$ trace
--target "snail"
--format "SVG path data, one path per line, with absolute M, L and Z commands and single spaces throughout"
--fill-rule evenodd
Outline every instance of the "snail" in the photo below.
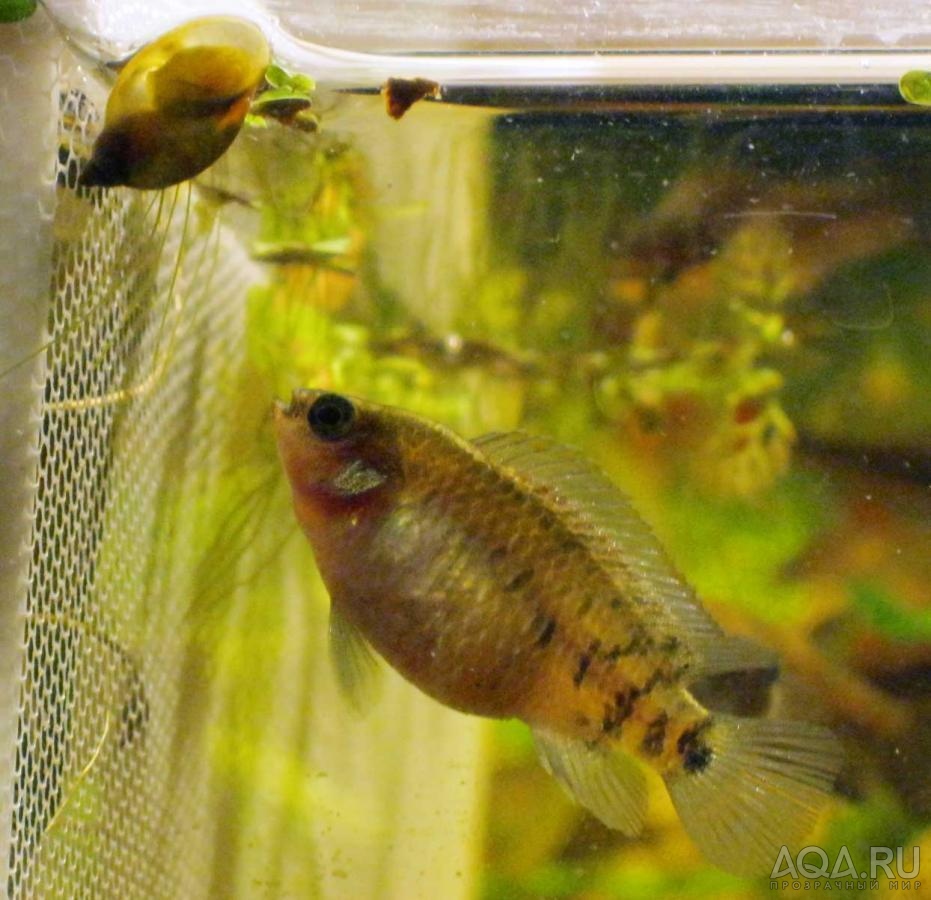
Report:
M 264 35 L 255 25 L 235 17 L 202 17 L 171 30 L 136 52 L 121 68 L 107 102 L 103 129 L 94 145 L 92 155 L 79 181 L 84 187 L 125 185 L 142 189 L 162 189 L 194 177 L 213 163 L 226 151 L 238 133 L 270 62 L 270 50 Z

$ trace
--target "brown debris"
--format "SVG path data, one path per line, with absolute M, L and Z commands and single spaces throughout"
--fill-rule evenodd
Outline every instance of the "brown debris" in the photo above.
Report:
M 436 82 L 422 78 L 389 78 L 382 88 L 381 92 L 385 98 L 387 114 L 394 119 L 400 119 L 415 102 L 425 98 L 440 99 L 441 93 L 441 86 Z

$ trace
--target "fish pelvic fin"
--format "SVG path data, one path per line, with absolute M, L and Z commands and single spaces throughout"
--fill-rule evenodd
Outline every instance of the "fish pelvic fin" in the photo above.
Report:
M 333 672 L 342 695 L 354 712 L 363 716 L 378 700 L 380 695 L 382 668 L 374 651 L 356 627 L 350 623 L 336 607 L 332 605 L 329 620 L 329 654 Z
M 783 844 L 797 852 L 829 798 L 843 758 L 837 739 L 826 729 L 810 723 L 781 720 L 745 719 L 717 714 L 703 738 L 709 753 L 665 779 L 668 792 L 688 834 L 710 862 L 729 872 L 741 875 L 758 875 L 771 872 Z
M 639 835 L 642 829 L 647 802 L 646 782 L 643 773 L 634 759 L 620 751 L 591 746 L 583 740 L 570 738 L 542 729 L 534 729 L 534 735 L 541 763 L 546 770 L 557 779 L 573 798 L 607 825 L 632 837 Z

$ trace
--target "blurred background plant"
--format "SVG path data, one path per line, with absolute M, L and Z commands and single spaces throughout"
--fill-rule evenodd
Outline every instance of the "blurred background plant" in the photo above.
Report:
M 323 671 L 327 599 L 292 517 L 269 430 L 269 401 L 301 385 L 329 388 L 408 408 L 470 436 L 517 427 L 554 436 L 593 457 L 628 493 L 722 625 L 778 650 L 787 669 L 775 688 L 738 675 L 698 686 L 707 705 L 761 714 L 769 707 L 828 722 L 843 739 L 851 760 L 816 840 L 826 848 L 918 845 L 931 850 L 931 720 L 930 497 L 931 279 L 927 240 L 929 176 L 913 166 L 931 141 L 921 119 L 853 113 L 842 121 L 773 107 L 765 117 L 725 104 L 699 116 L 650 111 L 499 114 L 419 103 L 387 133 L 379 97 L 346 98 L 330 111 L 305 77 L 275 70 L 232 151 L 193 186 L 192 234 L 207 235 L 219 222 L 234 235 L 249 275 L 243 359 L 232 355 L 224 367 L 221 439 L 183 481 L 169 478 L 156 507 L 161 520 L 186 522 L 184 553 L 195 560 L 186 627 L 181 751 L 204 733 L 219 807 L 211 885 L 229 896 L 273 877 L 334 897 L 359 888 L 363 860 L 376 895 L 406 897 L 425 871 L 442 871 L 437 890 L 480 893 L 486 900 L 772 896 L 769 879 L 736 879 L 707 866 L 685 836 L 662 788 L 655 784 L 644 838 L 632 841 L 605 829 L 572 803 L 538 765 L 529 735 L 520 723 L 481 723 L 438 708 L 397 681 L 372 723 L 351 725 Z M 180 541 L 166 529 L 148 579 L 171 569 Z M 314 848 L 313 865 L 287 868 L 302 847 Z
M 365 237 L 377 212 L 380 163 L 323 131 L 298 152 L 290 140 L 271 149 L 268 135 L 253 136 L 246 152 L 263 161 L 262 214 L 255 255 L 274 266 L 250 299 L 250 355 L 262 396 L 300 383 L 331 387 L 412 409 L 469 435 L 516 426 L 550 434 L 585 449 L 629 492 L 721 623 L 778 649 L 788 669 L 768 701 L 765 687 L 737 677 L 702 687 L 711 705 L 764 709 L 768 703 L 829 722 L 842 736 L 851 758 L 839 798 L 817 839 L 827 848 L 929 844 L 928 677 L 931 660 L 928 463 L 931 312 L 931 277 L 925 228 L 930 213 L 905 161 L 931 140 L 916 120 L 850 119 L 845 129 L 790 113 L 757 123 L 732 110 L 695 121 L 663 114 L 501 116 L 488 130 L 487 255 L 443 328 L 432 325 L 431 297 L 390 289 L 381 275 L 391 265 Z M 772 895 L 768 879 L 753 883 L 708 868 L 684 836 L 661 788 L 655 788 L 646 835 L 636 842 L 611 833 L 574 806 L 538 766 L 528 732 L 518 723 L 496 723 L 490 731 L 485 898 L 748 897 Z M 432 206 L 413 212 L 425 234 L 448 214 L 428 168 L 413 195 L 432 197 Z M 843 896 L 870 895 L 868 884 L 841 889 Z

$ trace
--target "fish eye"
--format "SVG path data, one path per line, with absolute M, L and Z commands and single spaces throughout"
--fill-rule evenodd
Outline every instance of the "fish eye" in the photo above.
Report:
M 324 394 L 316 399 L 308 411 L 307 418 L 311 429 L 316 436 L 323 440 L 330 441 L 338 440 L 346 436 L 355 418 L 355 409 L 351 402 L 342 396 L 334 394 Z

